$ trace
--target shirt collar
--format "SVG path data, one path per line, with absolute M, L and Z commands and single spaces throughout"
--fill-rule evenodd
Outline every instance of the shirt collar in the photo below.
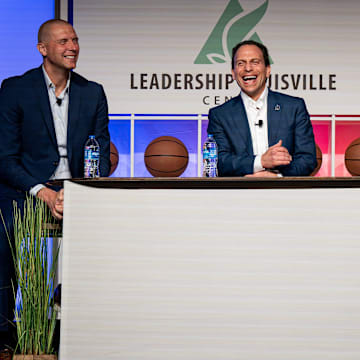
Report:
M 55 85 L 53 84 L 46 71 L 44 67 L 44 65 L 42 65 L 42 68 L 45 79 L 46 84 L 47 88 L 47 89 L 52 88 L 56 89 L 55 88 Z M 66 94 L 69 90 L 71 74 L 71 72 L 69 72 L 69 75 L 66 86 L 62 93 Z
M 246 107 L 249 106 L 250 106 L 257 109 L 261 109 L 265 103 L 268 95 L 268 87 L 265 87 L 264 91 L 263 92 L 260 96 L 258 100 L 254 100 L 245 93 L 242 90 L 241 92 L 241 96 L 244 103 Z

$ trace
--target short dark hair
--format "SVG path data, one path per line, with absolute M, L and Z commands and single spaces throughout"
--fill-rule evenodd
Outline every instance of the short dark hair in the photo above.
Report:
M 236 68 L 235 67 L 235 56 L 237 51 L 241 46 L 248 45 L 253 45 L 258 47 L 262 52 L 264 60 L 265 66 L 270 66 L 270 60 L 268 50 L 264 44 L 263 46 L 263 44 L 253 40 L 246 40 L 239 43 L 233 48 L 232 53 L 232 69 Z
M 40 27 L 38 33 L 38 43 L 43 42 L 47 39 L 51 26 L 56 24 L 58 25 L 59 24 L 72 26 L 70 23 L 64 20 L 60 19 L 52 19 L 43 23 Z

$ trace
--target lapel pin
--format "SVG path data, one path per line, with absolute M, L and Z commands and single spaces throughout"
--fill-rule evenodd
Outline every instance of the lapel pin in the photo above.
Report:
M 280 105 L 278 104 L 276 104 L 274 110 L 276 111 L 280 111 Z

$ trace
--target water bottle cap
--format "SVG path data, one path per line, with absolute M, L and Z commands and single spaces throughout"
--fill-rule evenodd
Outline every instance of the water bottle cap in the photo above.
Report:
M 213 137 L 213 134 L 208 134 L 208 137 L 211 137 L 209 138 Z
M 90 140 L 91 139 L 94 139 L 96 137 L 93 135 L 89 135 Z

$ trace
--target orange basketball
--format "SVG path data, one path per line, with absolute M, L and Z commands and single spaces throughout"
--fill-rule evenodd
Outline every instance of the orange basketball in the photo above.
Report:
M 319 146 L 316 143 L 316 155 L 317 165 L 316 167 L 310 175 L 311 176 L 315 176 L 320 169 L 322 164 L 322 152 Z
M 153 140 L 147 147 L 144 154 L 145 165 L 148 171 L 155 177 L 178 177 L 184 172 L 188 164 L 189 155 L 185 145 L 177 138 L 170 136 L 162 136 Z
M 350 174 L 354 176 L 360 176 L 360 138 L 357 138 L 348 146 L 345 152 L 345 165 Z
M 110 159 L 111 167 L 110 171 L 109 176 L 116 170 L 118 164 L 119 158 L 118 150 L 117 149 L 115 145 L 114 145 L 112 141 L 110 144 Z

